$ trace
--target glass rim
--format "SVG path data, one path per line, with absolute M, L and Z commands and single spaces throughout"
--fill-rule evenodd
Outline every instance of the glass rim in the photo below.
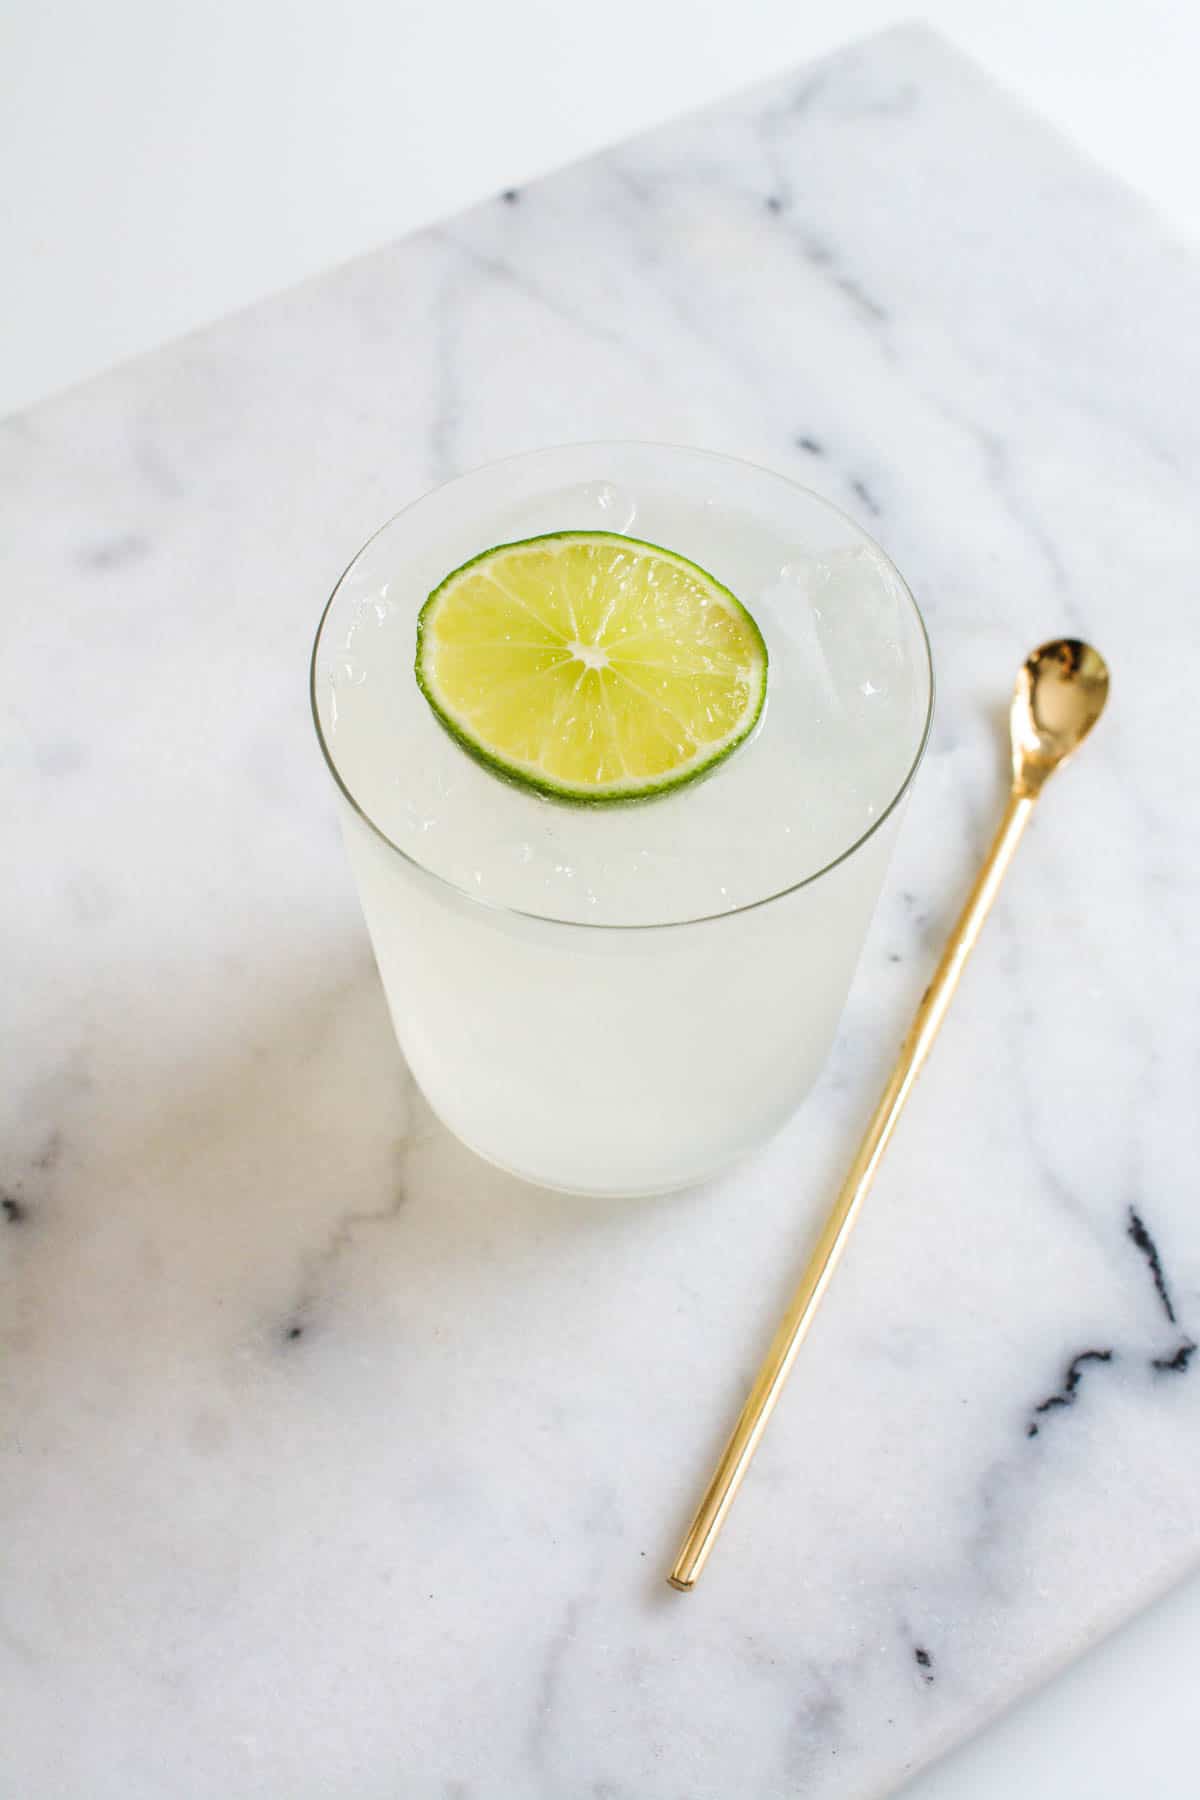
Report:
M 931 734 L 935 699 L 935 676 L 931 645 L 924 617 L 908 583 L 883 547 L 845 510 L 804 484 L 744 457 L 650 439 L 594 439 L 525 450 L 477 464 L 435 484 L 394 512 L 361 544 L 336 581 L 318 621 L 309 664 L 309 694 L 312 717 L 321 753 L 334 783 L 354 813 L 385 846 L 424 877 L 456 897 L 485 912 L 564 929 L 588 932 L 658 932 L 717 922 L 767 907 L 817 882 L 848 861 L 878 832 L 906 796 L 925 754 Z M 631 447 L 702 457 L 719 464 L 732 464 L 786 484 L 843 520 L 876 551 L 899 584 L 915 616 L 925 654 L 929 691 L 920 736 L 911 763 L 888 804 L 860 835 L 839 854 L 799 880 L 754 899 L 710 913 L 661 921 L 608 923 L 598 920 L 573 920 L 499 903 L 464 887 L 424 863 L 390 838 L 360 803 L 343 778 L 323 728 L 317 693 L 317 662 L 325 626 L 347 578 L 373 543 L 427 497 L 471 475 L 562 451 L 619 449 Z

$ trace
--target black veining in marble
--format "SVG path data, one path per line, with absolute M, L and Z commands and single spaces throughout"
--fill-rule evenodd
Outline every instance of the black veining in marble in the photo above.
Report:
M 919 1646 L 914 1649 L 914 1659 L 922 1672 L 923 1678 L 927 1683 L 932 1683 L 935 1679 L 932 1663 L 932 1657 L 928 1650 Z
M 799 435 L 795 441 L 797 447 L 814 456 L 822 456 L 826 453 L 820 441 L 809 435 Z
M 17 1226 L 27 1222 L 33 1210 L 25 1196 L 25 1183 L 19 1178 L 0 1187 L 0 1213 L 7 1224 Z M 62 1135 L 55 1129 L 48 1133 L 41 1147 L 30 1159 L 30 1166 L 37 1176 L 47 1176 L 58 1164 L 62 1151 Z
M 891 93 L 881 95 L 858 106 L 859 116 L 898 117 L 910 114 L 916 109 L 919 99 L 919 90 L 915 82 L 904 82 Z
M 852 491 L 869 513 L 873 516 L 878 517 L 882 510 L 876 497 L 865 481 L 860 478 L 854 478 L 851 483 Z
M 806 263 L 829 279 L 841 294 L 851 301 L 861 316 L 872 324 L 885 324 L 889 318 L 888 310 L 868 293 L 857 279 L 838 266 L 838 259 L 832 246 L 822 237 L 811 231 L 802 231 L 797 238 L 799 249 Z
M 1057 1409 L 1072 1406 L 1076 1401 L 1085 1366 L 1091 1363 L 1110 1363 L 1115 1355 L 1111 1349 L 1089 1349 L 1076 1355 L 1069 1364 L 1062 1388 L 1038 1404 L 1034 1409 L 1036 1414 L 1043 1415 Z M 1033 1437 L 1039 1434 L 1040 1426 L 1035 1422 L 1028 1424 L 1026 1436 Z
M 836 285 L 840 291 L 858 307 L 862 314 L 877 323 L 885 323 L 889 317 L 888 310 L 866 292 L 862 285 L 853 277 L 840 273 L 836 278 Z
M 361 1228 L 388 1224 L 395 1220 L 405 1203 L 407 1193 L 398 1179 L 390 1196 L 377 1208 L 363 1208 L 338 1215 L 331 1221 L 324 1242 L 312 1249 L 304 1258 L 305 1280 L 280 1332 L 284 1344 L 296 1343 L 307 1333 L 306 1316 L 311 1313 L 315 1299 L 337 1259 L 351 1248 Z
M 1130 1207 L 1127 1234 L 1146 1260 L 1157 1293 L 1168 1321 L 1173 1324 L 1178 1322 L 1156 1245 L 1135 1207 Z
M 794 114 L 800 114 L 806 111 L 812 103 L 823 91 L 827 84 L 827 76 L 823 72 L 808 77 L 794 90 L 788 105 L 788 111 Z
M 155 494 L 163 498 L 178 498 L 183 492 L 183 486 L 168 460 L 157 446 L 144 441 L 135 448 L 134 463 L 149 489 Z
M 119 568 L 142 559 L 150 548 L 146 538 L 140 534 L 130 532 L 83 547 L 77 554 L 78 566 L 83 570 L 103 572 Z
M 1127 1235 L 1144 1257 L 1165 1316 L 1170 1324 L 1177 1327 L 1178 1319 L 1157 1246 L 1137 1209 L 1131 1206 L 1129 1212 Z M 1152 1358 L 1151 1366 L 1155 1371 L 1165 1373 L 1186 1373 L 1197 1345 L 1186 1335 L 1172 1353 Z
M 1144 1258 L 1165 1317 L 1171 1325 L 1178 1327 L 1176 1310 L 1157 1245 L 1137 1209 L 1130 1206 L 1125 1233 Z M 1090 1363 L 1109 1363 L 1115 1359 L 1115 1352 L 1111 1348 L 1100 1350 L 1087 1350 L 1076 1356 L 1069 1365 L 1064 1383 L 1060 1390 L 1043 1401 L 1034 1409 L 1040 1415 L 1075 1403 L 1085 1366 Z M 1187 1372 L 1198 1345 L 1185 1335 L 1173 1350 L 1150 1359 L 1150 1367 L 1157 1373 L 1183 1374 Z M 1037 1436 L 1040 1428 L 1036 1420 L 1027 1425 L 1027 1437 Z

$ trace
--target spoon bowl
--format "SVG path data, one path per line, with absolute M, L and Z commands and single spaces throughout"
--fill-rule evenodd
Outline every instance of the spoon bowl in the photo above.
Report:
M 1047 778 L 1075 751 L 1097 721 L 1107 701 L 1110 681 L 1107 664 L 1096 649 L 1082 640 L 1065 638 L 1048 641 L 1029 654 L 1018 676 L 1010 713 L 1014 783 L 1019 794 L 1037 795 Z

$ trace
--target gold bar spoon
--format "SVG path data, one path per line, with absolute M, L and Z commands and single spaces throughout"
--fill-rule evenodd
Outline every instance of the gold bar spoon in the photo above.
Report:
M 1028 656 L 1019 674 L 1010 713 L 1013 779 L 1005 811 L 989 850 L 901 1048 L 898 1059 L 787 1310 L 779 1326 L 669 1576 L 671 1587 L 690 1591 L 702 1572 L 842 1253 L 891 1135 L 945 1016 L 967 961 L 1047 778 L 1078 748 L 1101 714 L 1109 692 L 1109 671 L 1096 649 L 1075 638 L 1045 643 Z

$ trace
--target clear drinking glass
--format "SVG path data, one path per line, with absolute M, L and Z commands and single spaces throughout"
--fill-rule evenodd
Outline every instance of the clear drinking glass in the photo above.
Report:
M 594 444 L 529 453 L 450 481 L 394 517 L 359 553 L 334 590 L 316 635 L 311 696 L 319 742 L 338 788 L 343 832 L 398 1040 L 434 1112 L 477 1154 L 524 1179 L 567 1191 L 620 1196 L 685 1187 L 733 1163 L 784 1124 L 821 1070 L 885 873 L 906 795 L 928 738 L 933 688 L 928 642 L 915 600 L 886 557 L 848 517 L 785 478 L 729 458 L 651 444 Z M 494 544 L 563 529 L 608 529 L 665 545 L 713 571 L 755 614 L 772 656 L 761 742 L 744 745 L 712 775 L 663 798 L 603 809 L 578 808 L 516 790 L 470 760 L 444 733 L 417 692 L 412 673 L 416 615 L 425 597 L 451 569 Z

